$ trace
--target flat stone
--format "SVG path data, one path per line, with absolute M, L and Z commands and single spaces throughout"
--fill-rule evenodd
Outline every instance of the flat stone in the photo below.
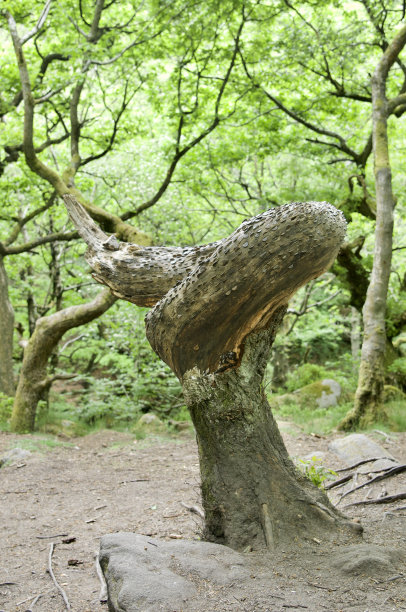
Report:
M 310 453 L 303 457 L 303 460 L 308 461 L 312 461 L 318 464 L 322 464 L 321 463 L 327 454 L 322 451 L 315 451 L 311 453 Z
M 28 458 L 31 454 L 31 452 L 25 449 L 17 448 L 13 448 L 5 453 L 0 459 L 0 467 L 6 464 L 13 465 Z
M 108 600 L 110 612 L 153 612 L 160 610 L 171 612 L 176 609 L 193 609 L 193 603 L 201 600 L 196 585 L 203 585 L 206 580 L 219 585 L 224 585 L 247 578 L 248 572 L 243 566 L 243 557 L 238 553 L 224 546 L 205 542 L 181 540 L 167 542 L 132 533 L 118 533 L 105 536 L 101 539 L 100 560 L 108 588 Z
M 345 549 L 331 555 L 331 565 L 345 574 L 373 576 L 382 576 L 392 574 L 398 571 L 404 571 L 403 563 L 404 561 L 404 555 L 399 551 L 370 544 L 359 544 L 347 547 Z
M 360 467 L 360 472 L 365 473 L 377 470 L 383 470 L 389 467 L 393 467 L 398 464 L 394 457 L 384 448 L 363 434 L 351 434 L 345 437 L 333 440 L 329 445 L 329 449 L 335 453 L 347 463 L 347 465 L 351 465 L 363 460 L 377 458 L 379 458 L 379 462 L 372 462 Z

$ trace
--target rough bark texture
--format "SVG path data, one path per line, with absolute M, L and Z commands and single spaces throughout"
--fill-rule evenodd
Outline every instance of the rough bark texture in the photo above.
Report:
M 71 329 L 89 322 L 98 317 L 111 307 L 117 299 L 107 290 L 103 290 L 89 303 L 77 306 L 73 306 L 37 320 L 34 332 L 25 348 L 23 360 L 12 413 L 11 424 L 12 431 L 21 432 L 34 431 L 37 404 L 43 394 L 50 386 L 55 378 L 47 376 L 47 367 L 50 356 L 64 334 Z
M 96 278 L 110 287 L 114 293 L 138 304 L 155 305 L 146 318 L 147 336 L 153 348 L 180 378 L 195 427 L 199 446 L 203 499 L 206 517 L 205 537 L 241 550 L 247 546 L 272 548 L 286 541 L 330 533 L 336 536 L 338 527 L 350 525 L 329 503 L 325 495 L 297 472 L 289 458 L 266 399 L 262 382 L 271 344 L 289 299 L 298 288 L 327 269 L 335 257 L 345 234 L 345 220 L 339 212 L 327 203 L 296 203 L 273 209 L 243 223 L 231 236 L 217 243 L 192 249 L 141 248 L 115 242 L 98 229 L 80 205 L 70 196 L 65 201 L 76 226 L 89 246 L 87 258 L 96 273 Z
M 356 526 L 348 522 L 330 503 L 326 495 L 296 470 L 289 457 L 263 390 L 262 382 L 275 330 L 285 311 L 283 306 L 275 315 L 269 329 L 249 335 L 240 367 L 221 374 L 203 374 L 196 368 L 187 372 L 183 380 L 184 394 L 196 429 L 201 469 L 203 505 L 205 509 L 205 539 L 230 546 L 241 551 L 251 546 L 255 549 L 266 546 L 272 548 L 297 539 L 337 536 L 337 528 L 350 526 L 355 530 Z
M 147 336 L 154 350 L 172 369 L 179 377 L 194 366 L 203 371 L 221 371 L 239 365 L 243 352 L 244 339 L 252 332 L 266 329 L 276 310 L 287 301 L 305 283 L 318 276 L 332 264 L 345 233 L 345 220 L 341 213 L 325 202 L 295 203 L 272 209 L 246 221 L 226 239 L 204 246 L 191 248 L 145 247 L 120 243 L 97 228 L 87 213 L 71 195 L 63 197 L 71 217 L 82 237 L 89 246 L 86 258 L 94 271 L 94 277 L 108 286 L 116 296 L 143 306 L 157 305 L 148 315 L 146 321 Z
M 11 304 L 9 300 L 8 289 L 8 283 L 7 274 L 4 265 L 3 257 L 0 255 L 0 392 L 12 396 L 15 392 L 13 369 L 13 341 L 14 319 L 14 312 Z
M 406 26 L 404 26 L 386 50 L 372 77 L 373 141 L 374 165 L 377 207 L 375 237 L 374 260 L 365 303 L 363 309 L 364 336 L 362 346 L 358 383 L 353 410 L 348 413 L 340 425 L 343 430 L 350 430 L 360 426 L 367 426 L 374 422 L 385 420 L 387 417 L 383 403 L 383 393 L 385 374 L 386 331 L 385 322 L 387 294 L 391 267 L 394 199 L 392 189 L 391 170 L 389 156 L 387 124 L 389 114 L 386 93 L 386 84 L 389 71 L 406 42 Z

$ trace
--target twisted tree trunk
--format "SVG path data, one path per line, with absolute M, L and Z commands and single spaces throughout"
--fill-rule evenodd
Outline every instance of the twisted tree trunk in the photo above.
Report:
M 114 294 L 140 305 L 155 305 L 146 318 L 147 337 L 156 353 L 171 367 L 181 382 L 196 430 L 199 449 L 206 539 L 226 544 L 238 549 L 279 545 L 284 541 L 323 535 L 336 537 L 339 528 L 352 526 L 329 502 L 326 495 L 299 474 L 290 460 L 266 399 L 262 383 L 270 348 L 289 299 L 298 288 L 324 271 L 333 262 L 345 233 L 345 222 L 342 215 L 327 203 L 292 204 L 268 211 L 244 223 L 227 239 L 202 247 L 181 249 L 151 247 L 141 248 L 110 239 L 97 228 L 82 207 L 70 195 L 64 200 L 78 230 L 89 245 L 87 257 L 97 279 L 109 286 Z
M 15 397 L 11 421 L 11 430 L 17 432 L 29 432 L 34 430 L 37 405 L 43 394 L 57 377 L 47 375 L 47 367 L 50 356 L 65 333 L 71 329 L 89 322 L 100 316 L 113 305 L 116 299 L 108 290 L 103 290 L 89 303 L 66 308 L 51 315 L 38 319 L 35 326 L 35 330 L 24 350 L 24 356 Z

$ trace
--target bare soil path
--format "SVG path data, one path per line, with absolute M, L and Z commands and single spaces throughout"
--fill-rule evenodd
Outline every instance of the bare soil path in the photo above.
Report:
M 199 505 L 199 470 L 196 445 L 192 435 L 186 434 L 176 439 L 150 438 L 137 442 L 132 435 L 111 431 L 103 431 L 61 443 L 51 448 L 38 436 L 0 433 L 0 457 L 10 448 L 22 446 L 33 451 L 29 457 L 0 469 L 0 612 L 62 612 L 66 608 L 47 571 L 51 542 L 55 545 L 52 558 L 52 568 L 57 580 L 65 591 L 73 612 L 106 612 L 108 606 L 99 602 L 100 584 L 96 573 L 94 557 L 102 535 L 119 531 L 130 531 L 163 539 L 198 538 L 202 520 L 181 504 Z M 391 610 L 406 610 L 406 568 L 400 568 L 393 576 L 378 578 L 365 575 L 344 577 L 328 566 L 329 550 L 320 542 L 314 542 L 314 551 L 280 551 L 265 561 L 275 579 L 266 592 L 255 587 L 255 577 L 252 591 L 234 597 L 232 592 L 211 595 L 205 611 L 238 610 L 283 612 L 290 609 L 307 609 L 311 611 L 385 612 Z M 392 511 L 406 504 L 404 500 L 396 504 L 351 507 L 345 510 L 350 516 L 361 520 L 365 527 L 364 541 L 406 550 L 406 510 Z M 337 457 L 328 451 L 329 438 L 311 436 L 292 430 L 288 424 L 282 424 L 283 433 L 290 455 L 303 457 L 316 451 L 324 452 L 323 464 L 332 469 L 344 466 Z M 376 440 L 400 461 L 406 464 L 406 434 L 392 434 L 386 442 L 378 433 Z M 388 494 L 406 490 L 406 474 L 401 474 L 374 486 L 371 497 L 379 497 L 384 486 Z M 364 499 L 367 491 L 363 489 L 346 498 L 346 503 Z M 262 561 L 258 558 L 258 576 Z M 332 493 L 332 499 L 337 501 L 337 493 Z M 38 595 L 42 596 L 32 605 Z

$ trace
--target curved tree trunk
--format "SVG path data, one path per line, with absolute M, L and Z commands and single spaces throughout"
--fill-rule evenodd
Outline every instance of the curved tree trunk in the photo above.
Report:
M 389 155 L 387 127 L 388 115 L 388 101 L 386 97 L 386 83 L 389 71 L 406 42 L 406 26 L 404 26 L 386 50 L 372 77 L 373 137 L 374 166 L 377 204 L 374 257 L 372 272 L 363 311 L 364 335 L 362 346 L 358 383 L 353 410 L 348 413 L 340 425 L 341 429 L 350 430 L 360 426 L 365 427 L 374 422 L 383 421 L 388 418 L 383 404 L 383 392 L 385 376 L 386 331 L 385 322 L 387 294 L 391 268 L 394 202 Z
M 202 374 L 196 369 L 189 371 L 183 380 L 184 395 L 195 426 L 198 444 L 202 485 L 202 496 L 205 513 L 205 539 L 243 550 L 249 547 L 256 549 L 264 547 L 273 548 L 295 539 L 328 538 L 337 535 L 337 529 L 350 526 L 355 529 L 330 503 L 326 495 L 297 470 L 289 457 L 263 389 L 262 382 L 274 334 L 285 309 L 283 307 L 276 315 L 270 329 L 251 335 L 246 343 L 240 368 L 217 374 Z
M 3 257 L 0 254 L 0 392 L 10 396 L 14 395 L 15 390 L 13 368 L 13 342 L 14 320 L 14 312 L 9 299 L 8 288 L 8 280 L 6 270 L 5 270 Z
M 89 322 L 99 317 L 112 306 L 116 299 L 108 290 L 103 290 L 91 302 L 81 305 L 67 308 L 37 320 L 34 333 L 26 345 L 11 418 L 11 430 L 17 432 L 28 432 L 34 430 L 37 405 L 43 394 L 51 385 L 55 377 L 47 377 L 47 367 L 50 356 L 64 334 L 71 329 Z
M 266 546 L 273 548 L 285 541 L 322 535 L 336 537 L 339 528 L 353 526 L 329 502 L 326 496 L 296 470 L 288 455 L 266 399 L 262 383 L 271 345 L 290 298 L 298 288 L 323 272 L 334 260 L 345 233 L 344 217 L 328 203 L 292 204 L 268 211 L 245 222 L 226 239 L 205 247 L 182 249 L 140 248 L 115 242 L 98 229 L 84 210 L 72 197 L 64 198 L 76 227 L 89 246 L 87 257 L 99 280 L 107 284 L 115 293 L 138 304 L 156 305 L 146 316 L 147 337 L 156 353 L 167 363 L 180 379 L 196 430 L 199 449 L 203 503 L 206 517 L 205 538 L 240 549 Z

